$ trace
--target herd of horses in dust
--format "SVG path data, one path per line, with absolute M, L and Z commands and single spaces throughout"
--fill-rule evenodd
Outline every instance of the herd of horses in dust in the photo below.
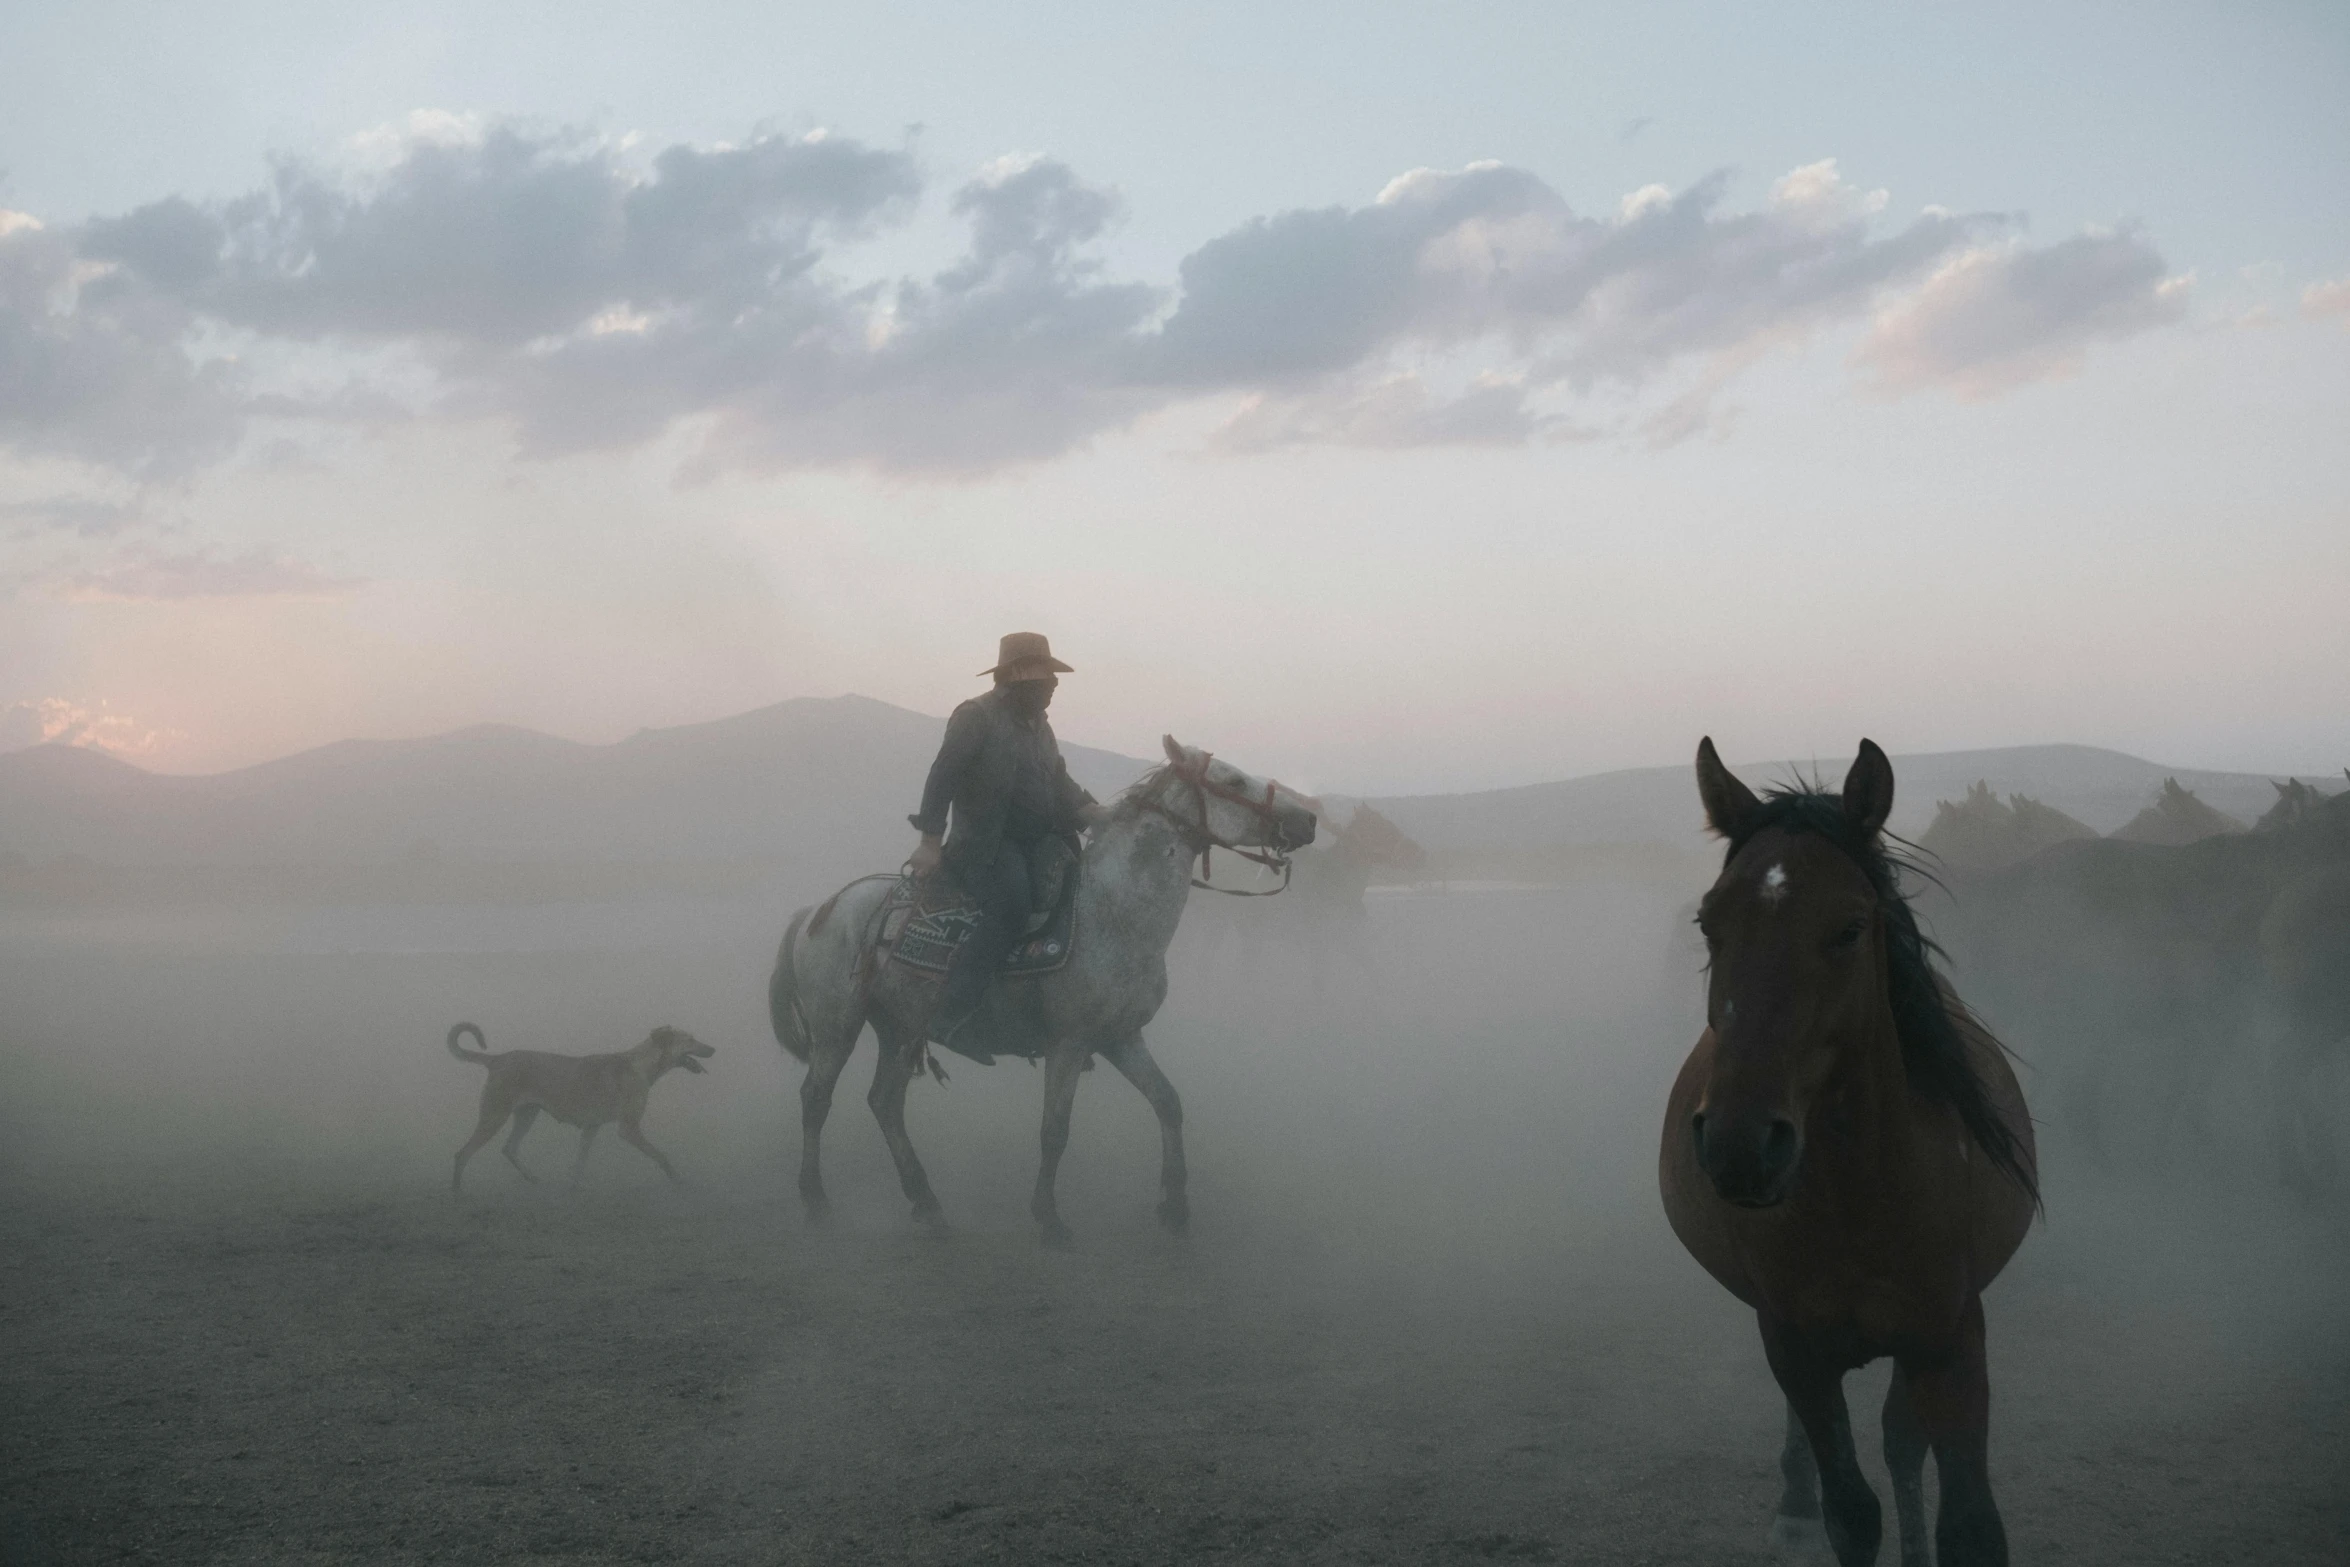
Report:
M 1847 1371 L 1881 1357 L 1895 1361 L 1881 1426 L 1905 1565 L 2000 1563 L 2008 1551 L 1987 1475 L 1989 1393 L 1981 1293 L 2022 1243 L 2040 1203 L 2033 1124 L 2006 1050 L 1951 988 L 1902 882 L 1918 859 L 1885 831 L 1896 782 L 1886 754 L 1864 739 L 1839 791 L 1800 785 L 1754 792 L 1722 764 L 1709 738 L 1696 752 L 1697 784 L 1708 826 L 1727 845 L 1720 874 L 1696 910 L 1706 952 L 1706 1023 L 1668 1095 L 1658 1173 L 1669 1225 L 1704 1270 L 1752 1310 L 1788 1411 L 1774 1539 L 1786 1547 L 1830 1550 L 1844 1567 L 1875 1561 L 1882 1535 L 1881 1506 L 1860 1468 L 1841 1381 Z M 1148 1100 L 1162 1133 L 1159 1222 L 1180 1236 L 1188 1224 L 1182 1102 L 1142 1038 L 1167 993 L 1167 953 L 1202 858 L 1221 848 L 1280 866 L 1316 836 L 1315 802 L 1169 737 L 1165 761 L 1123 794 L 1082 851 L 1059 965 L 1000 977 L 979 1020 L 987 1053 L 1023 1055 L 1045 1067 L 1041 1154 L 1030 1210 L 1048 1247 L 1071 1244 L 1054 1195 L 1079 1075 L 1100 1057 Z M 769 985 L 775 1036 L 805 1067 L 798 1188 L 811 1224 L 829 1216 L 820 1149 L 837 1081 L 867 1027 L 880 1042 L 868 1096 L 916 1219 L 937 1226 L 942 1209 L 904 1125 L 907 1088 L 934 1060 L 925 1033 L 936 976 L 892 957 L 906 921 L 898 877 L 865 877 L 790 920 Z M 2255 846 L 2142 855 L 2056 854 L 2006 891 L 2018 908 L 2056 884 L 2110 892 L 2144 918 L 2165 878 L 2207 892 L 2187 921 L 2244 932 L 2234 947 L 2269 962 L 2308 1037 L 2338 1038 L 2350 1013 L 2350 964 L 2327 958 L 2350 924 L 2350 793 L 2309 798 L 2303 817 Z M 1939 1500 L 1930 1555 L 1921 1476 L 1929 1450 L 1938 1464 Z

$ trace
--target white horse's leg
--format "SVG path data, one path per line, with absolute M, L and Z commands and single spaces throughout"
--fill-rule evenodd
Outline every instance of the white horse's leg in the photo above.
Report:
M 856 1046 L 856 1035 L 851 1035 L 845 1042 L 827 1041 L 812 1051 L 801 1089 L 803 1132 L 803 1151 L 798 1183 L 807 1222 L 814 1227 L 828 1224 L 831 1212 L 820 1169 L 822 1132 L 830 1109 L 836 1084 Z
M 879 1047 L 875 1076 L 867 1097 L 900 1174 L 902 1190 L 912 1204 L 914 1217 L 927 1224 L 942 1225 L 943 1214 L 905 1129 L 904 1104 L 909 1082 L 918 1070 L 924 1044 L 918 1032 L 902 1036 L 894 1026 L 886 1027 L 876 1018 L 875 1026 Z
M 1073 1249 L 1073 1236 L 1058 1214 L 1055 1187 L 1058 1166 L 1067 1145 L 1075 1091 L 1090 1052 L 1082 1043 L 1064 1042 L 1048 1054 L 1040 1142 L 1041 1160 L 1031 1207 L 1032 1215 L 1042 1227 L 1042 1243 L 1053 1250 Z
M 1177 1236 L 1188 1232 L 1187 1171 L 1183 1138 L 1183 1111 L 1180 1097 L 1138 1034 L 1100 1052 L 1144 1095 L 1158 1117 L 1162 1134 L 1162 1199 L 1156 1211 L 1163 1226 Z

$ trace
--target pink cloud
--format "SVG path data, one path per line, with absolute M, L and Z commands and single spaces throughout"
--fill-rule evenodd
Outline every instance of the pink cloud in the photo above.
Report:
M 125 757 L 150 756 L 186 736 L 180 731 L 152 726 L 132 715 L 116 711 L 103 698 L 91 707 L 60 697 L 44 697 L 0 705 L 0 751 L 14 750 L 37 744 L 52 743 L 94 749 Z

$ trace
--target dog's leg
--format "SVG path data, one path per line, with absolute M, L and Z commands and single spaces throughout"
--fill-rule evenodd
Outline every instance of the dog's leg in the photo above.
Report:
M 619 1124 L 619 1136 L 654 1160 L 673 1183 L 680 1179 L 668 1159 L 643 1136 L 637 1122 L 633 1120 L 622 1120 Z
M 481 1105 L 479 1122 L 473 1134 L 455 1155 L 452 1179 L 452 1197 L 460 1193 L 463 1172 L 469 1159 L 493 1139 L 513 1108 L 511 1101 L 501 1092 L 494 1078 L 485 1088 Z
M 590 1124 L 582 1129 L 571 1178 L 571 1187 L 577 1188 L 582 1178 L 591 1147 L 600 1128 L 600 1124 Z
M 541 1110 L 538 1104 L 526 1104 L 516 1109 L 511 1129 L 504 1144 L 503 1153 L 508 1162 L 527 1179 L 536 1184 L 537 1178 L 519 1159 L 518 1150 L 524 1137 L 534 1124 Z

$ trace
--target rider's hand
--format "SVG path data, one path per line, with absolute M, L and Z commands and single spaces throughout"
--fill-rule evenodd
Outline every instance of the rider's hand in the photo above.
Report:
M 908 866 L 917 878 L 927 878 L 937 873 L 942 862 L 942 851 L 940 839 L 926 834 L 908 859 Z
M 1108 821 L 1111 813 L 1107 807 L 1095 802 L 1089 802 L 1078 809 L 1078 819 L 1081 826 L 1087 828 L 1097 828 Z

